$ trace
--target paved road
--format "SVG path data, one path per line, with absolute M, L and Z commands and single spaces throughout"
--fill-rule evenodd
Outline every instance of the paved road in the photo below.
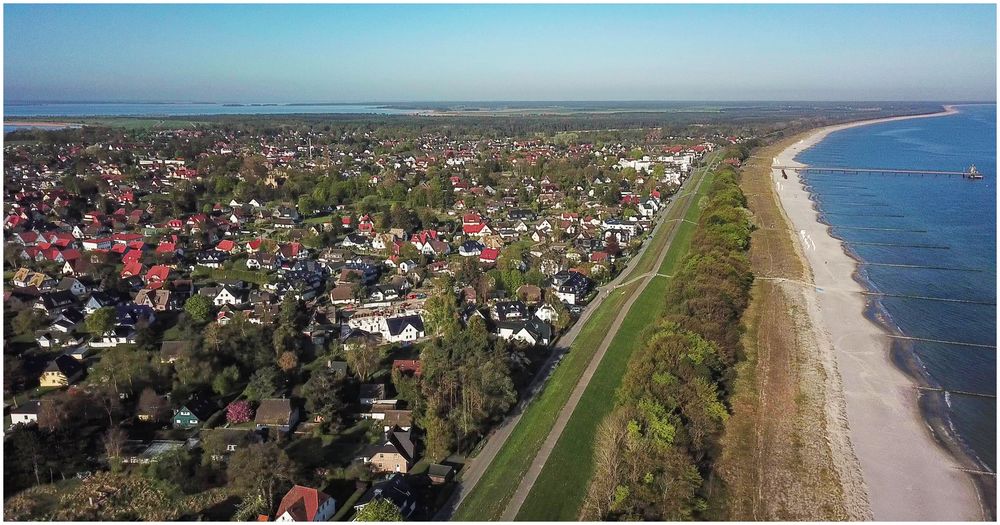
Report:
M 629 284 L 639 278 L 646 277 L 648 285 L 651 272 L 637 276 L 630 275 L 648 248 L 652 244 L 652 240 L 666 222 L 664 218 L 680 198 L 687 195 L 687 183 L 663 209 L 657 218 L 657 222 L 641 249 L 627 264 L 625 269 L 613 280 L 599 288 L 596 297 L 589 303 L 573 326 L 557 340 L 553 352 L 536 374 L 529 387 L 527 393 L 510 414 L 489 435 L 486 442 L 475 457 L 467 461 L 461 472 L 461 478 L 448 502 L 442 507 L 434 517 L 434 521 L 447 521 L 477 484 L 518 423 L 526 407 L 530 404 L 565 353 L 570 348 L 585 324 L 608 296 L 610 291 Z M 665 246 L 654 268 L 658 268 L 669 245 L 669 241 Z M 610 333 L 616 333 L 619 322 Z M 592 371 L 586 378 L 585 385 L 592 375 Z M 629 305 L 639 293 L 635 293 Z M 707 170 L 702 167 L 702 174 Z M 600 359 L 591 362 L 599 363 Z
M 528 495 L 578 404 L 607 351 L 634 303 L 653 279 L 661 274 L 657 273 L 665 258 L 679 229 L 675 228 L 669 234 L 667 241 L 657 258 L 653 271 L 647 273 L 641 286 L 635 290 L 620 310 L 580 380 L 566 403 L 561 410 L 557 420 L 510 501 L 501 519 L 505 521 L 513 521 Z M 703 169 L 699 175 L 692 192 L 697 194 L 707 170 Z M 687 198 L 680 216 L 684 217 L 695 199 Z M 708 168 L 713 169 L 714 165 Z

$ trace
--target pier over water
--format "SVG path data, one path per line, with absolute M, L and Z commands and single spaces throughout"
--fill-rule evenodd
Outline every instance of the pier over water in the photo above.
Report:
M 982 179 L 982 174 L 973 166 L 964 171 L 923 170 L 915 169 L 875 168 L 835 167 L 809 166 L 787 166 L 774 164 L 771 169 L 778 170 L 791 170 L 799 172 L 809 172 L 814 174 L 825 173 L 833 174 L 837 173 L 848 174 L 879 174 L 912 175 L 951 176 L 958 176 L 969 179 Z

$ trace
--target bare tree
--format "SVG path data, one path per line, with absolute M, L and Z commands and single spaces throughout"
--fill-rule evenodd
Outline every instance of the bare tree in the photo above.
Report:
M 127 433 L 119 427 L 112 427 L 105 433 L 102 440 L 108 459 L 117 458 L 121 456 L 125 443 L 127 440 Z
M 616 409 L 603 420 L 597 429 L 594 457 L 595 470 L 581 511 L 580 519 L 584 521 L 599 521 L 605 519 L 611 508 L 616 488 L 621 482 L 620 466 L 625 452 L 629 418 L 625 410 Z

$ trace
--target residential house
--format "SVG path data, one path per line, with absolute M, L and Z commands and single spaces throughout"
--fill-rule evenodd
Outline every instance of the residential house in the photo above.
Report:
M 410 518 L 416 510 L 418 503 L 416 492 L 411 486 L 406 475 L 395 473 L 389 479 L 375 484 L 358 499 L 354 506 L 355 510 L 360 510 L 377 499 L 385 500 L 393 504 L 400 512 L 404 519 Z
M 146 306 L 157 311 L 166 311 L 172 309 L 175 305 L 172 299 L 172 292 L 164 289 L 158 289 L 154 290 L 147 288 L 143 288 L 135 296 L 134 301 L 136 304 Z
M 409 471 L 416 459 L 415 454 L 415 445 L 409 430 L 391 429 L 381 444 L 366 447 L 360 457 L 364 463 L 369 465 L 374 472 L 390 472 L 405 473 Z
M 256 411 L 255 422 L 257 428 L 275 428 L 284 432 L 288 432 L 295 427 L 299 419 L 299 413 L 298 408 L 293 407 L 290 399 L 266 399 L 261 401 Z
M 399 317 L 385 318 L 385 326 L 382 335 L 385 340 L 392 343 L 399 342 L 411 342 L 416 340 L 425 336 L 423 320 L 420 315 L 407 315 Z
M 578 304 L 584 299 L 591 289 L 592 281 L 585 276 L 577 272 L 561 271 L 553 276 L 552 281 L 552 286 L 558 298 L 563 302 L 567 304 L 574 305 Z
M 67 386 L 74 383 L 81 378 L 84 372 L 84 367 L 79 361 L 68 355 L 64 354 L 57 357 L 46 366 L 39 379 L 39 383 L 41 387 L 58 387 Z
M 336 511 L 336 501 L 326 493 L 316 489 L 295 484 L 282 499 L 279 505 L 274 522 L 289 521 L 330 521 Z
M 12 426 L 20 424 L 28 425 L 37 423 L 40 410 L 40 400 L 28 400 L 15 407 L 10 410 L 11 424 Z
M 217 411 L 217 407 L 206 398 L 193 397 L 186 404 L 175 410 L 173 418 L 173 425 L 178 428 L 191 429 L 201 425 Z

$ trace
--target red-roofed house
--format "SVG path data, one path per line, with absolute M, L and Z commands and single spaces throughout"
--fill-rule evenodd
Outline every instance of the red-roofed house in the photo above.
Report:
M 142 274 L 144 270 L 143 264 L 137 260 L 133 261 L 130 261 L 125 264 L 123 269 L 120 275 L 123 279 L 136 276 Z
M 217 244 L 216 249 L 217 250 L 228 253 L 233 253 L 238 251 L 238 247 L 236 243 L 231 240 L 227 239 L 221 241 Z
M 497 262 L 497 259 L 499 255 L 499 250 L 494 248 L 484 248 L 480 254 L 479 262 L 493 264 Z
M 295 484 L 282 499 L 277 511 L 275 521 L 329 521 L 336 512 L 336 501 L 327 494 L 319 490 Z
M 159 282 L 163 282 L 168 279 L 170 271 L 170 267 L 163 265 L 157 265 L 152 267 L 151 267 L 145 275 L 145 281 L 148 283 Z
M 122 262 L 127 265 L 133 262 L 140 262 L 142 258 L 142 252 L 139 250 L 133 249 L 124 253 L 122 257 Z
M 175 242 L 167 242 L 165 241 L 160 243 L 157 247 L 155 251 L 156 254 L 171 254 L 175 253 L 177 249 Z
M 11 215 L 6 218 L 5 223 L 5 228 L 15 228 L 27 221 L 22 217 L 18 215 Z
M 259 250 L 263 242 L 263 238 L 258 238 L 247 242 L 246 246 L 246 250 L 249 254 L 255 252 Z
M 368 215 L 365 215 L 359 219 L 358 230 L 361 232 L 370 232 L 374 231 L 374 224 L 372 220 Z
M 392 366 L 393 369 L 397 369 L 404 374 L 412 374 L 415 376 L 419 377 L 421 373 L 421 364 L 420 360 L 394 360 Z
M 489 235 L 493 233 L 486 223 L 480 223 L 478 224 L 463 224 L 463 233 L 467 235 L 474 236 L 480 236 L 478 237 Z

